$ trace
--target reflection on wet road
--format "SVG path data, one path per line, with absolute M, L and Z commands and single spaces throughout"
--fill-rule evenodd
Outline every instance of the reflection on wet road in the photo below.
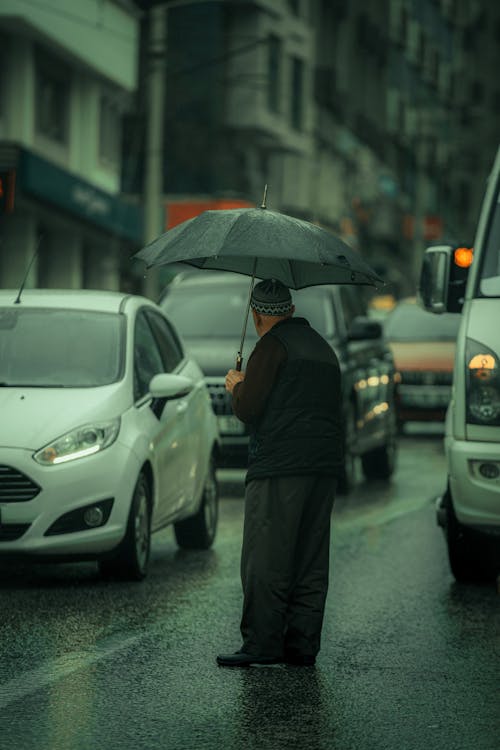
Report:
M 258 749 L 391 750 L 498 750 L 499 714 L 500 599 L 493 586 L 456 586 L 449 572 L 444 541 L 435 521 L 433 499 L 443 490 L 444 462 L 440 437 L 414 434 L 402 438 L 398 468 L 392 483 L 359 483 L 352 496 L 337 499 L 334 511 L 331 582 L 324 625 L 322 649 L 315 668 L 284 667 L 227 670 L 216 667 L 215 654 L 239 647 L 240 584 L 238 576 L 242 523 L 243 472 L 222 472 L 221 524 L 214 549 L 204 552 L 178 551 L 170 529 L 155 537 L 151 575 L 142 585 L 100 581 L 94 564 L 0 567 L 0 748 L 12 750 L 111 750 Z

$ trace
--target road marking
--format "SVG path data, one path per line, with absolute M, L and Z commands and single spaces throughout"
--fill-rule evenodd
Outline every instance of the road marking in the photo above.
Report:
M 145 637 L 146 632 L 123 639 L 116 635 L 112 635 L 104 639 L 92 649 L 76 652 L 70 652 L 47 662 L 39 667 L 24 673 L 0 685 L 0 710 L 12 703 L 38 691 L 68 676 L 116 653 L 117 652 L 128 648 L 138 640 Z
M 365 512 L 357 508 L 355 517 L 350 517 L 345 513 L 336 517 L 334 509 L 333 528 L 342 531 L 358 530 L 375 526 L 383 525 L 411 513 L 416 512 L 427 506 L 435 502 L 435 498 L 427 498 L 419 497 L 412 500 L 402 500 L 398 502 L 393 502 L 389 505 L 381 508 L 375 508 Z

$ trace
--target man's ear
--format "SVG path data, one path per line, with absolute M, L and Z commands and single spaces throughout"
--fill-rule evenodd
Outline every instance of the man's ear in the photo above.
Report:
M 261 315 L 252 308 L 251 307 L 254 323 L 255 327 L 257 327 L 261 322 Z

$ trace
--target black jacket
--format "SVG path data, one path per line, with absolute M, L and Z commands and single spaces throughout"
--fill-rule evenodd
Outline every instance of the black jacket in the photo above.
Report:
M 275 336 L 286 350 L 286 357 L 281 365 L 262 413 L 251 427 L 247 480 L 277 476 L 305 474 L 322 474 L 338 476 L 343 463 L 343 444 L 340 373 L 338 359 L 330 346 L 308 323 L 305 319 L 292 317 L 278 323 L 265 336 Z

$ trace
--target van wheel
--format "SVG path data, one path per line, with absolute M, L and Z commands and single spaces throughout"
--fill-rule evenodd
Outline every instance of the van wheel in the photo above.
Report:
M 450 497 L 445 499 L 446 510 L 446 526 L 445 531 L 450 568 L 457 582 L 461 583 L 482 582 L 489 578 L 486 562 L 483 557 L 483 552 L 473 534 L 458 521 L 454 512 Z
M 144 579 L 147 573 L 150 555 L 151 539 L 151 494 L 149 484 L 145 474 L 141 472 L 135 487 L 129 514 L 125 536 L 113 557 L 102 559 L 99 563 L 99 570 L 102 576 L 106 578 L 111 577 L 123 580 L 140 581 Z
M 397 446 L 395 438 L 392 436 L 386 444 L 366 453 L 361 456 L 361 460 L 363 473 L 366 479 L 389 479 L 392 475 L 395 469 L 397 452 Z
M 186 549 L 208 549 L 212 545 L 216 535 L 218 520 L 218 487 L 215 469 L 215 464 L 213 456 L 210 461 L 200 506 L 196 514 L 184 520 L 174 523 L 174 533 L 179 547 Z
M 350 405 L 345 413 L 344 422 L 345 426 L 344 447 L 344 464 L 338 480 L 337 490 L 339 494 L 348 495 L 355 486 L 357 457 L 355 453 L 356 431 L 354 407 Z

